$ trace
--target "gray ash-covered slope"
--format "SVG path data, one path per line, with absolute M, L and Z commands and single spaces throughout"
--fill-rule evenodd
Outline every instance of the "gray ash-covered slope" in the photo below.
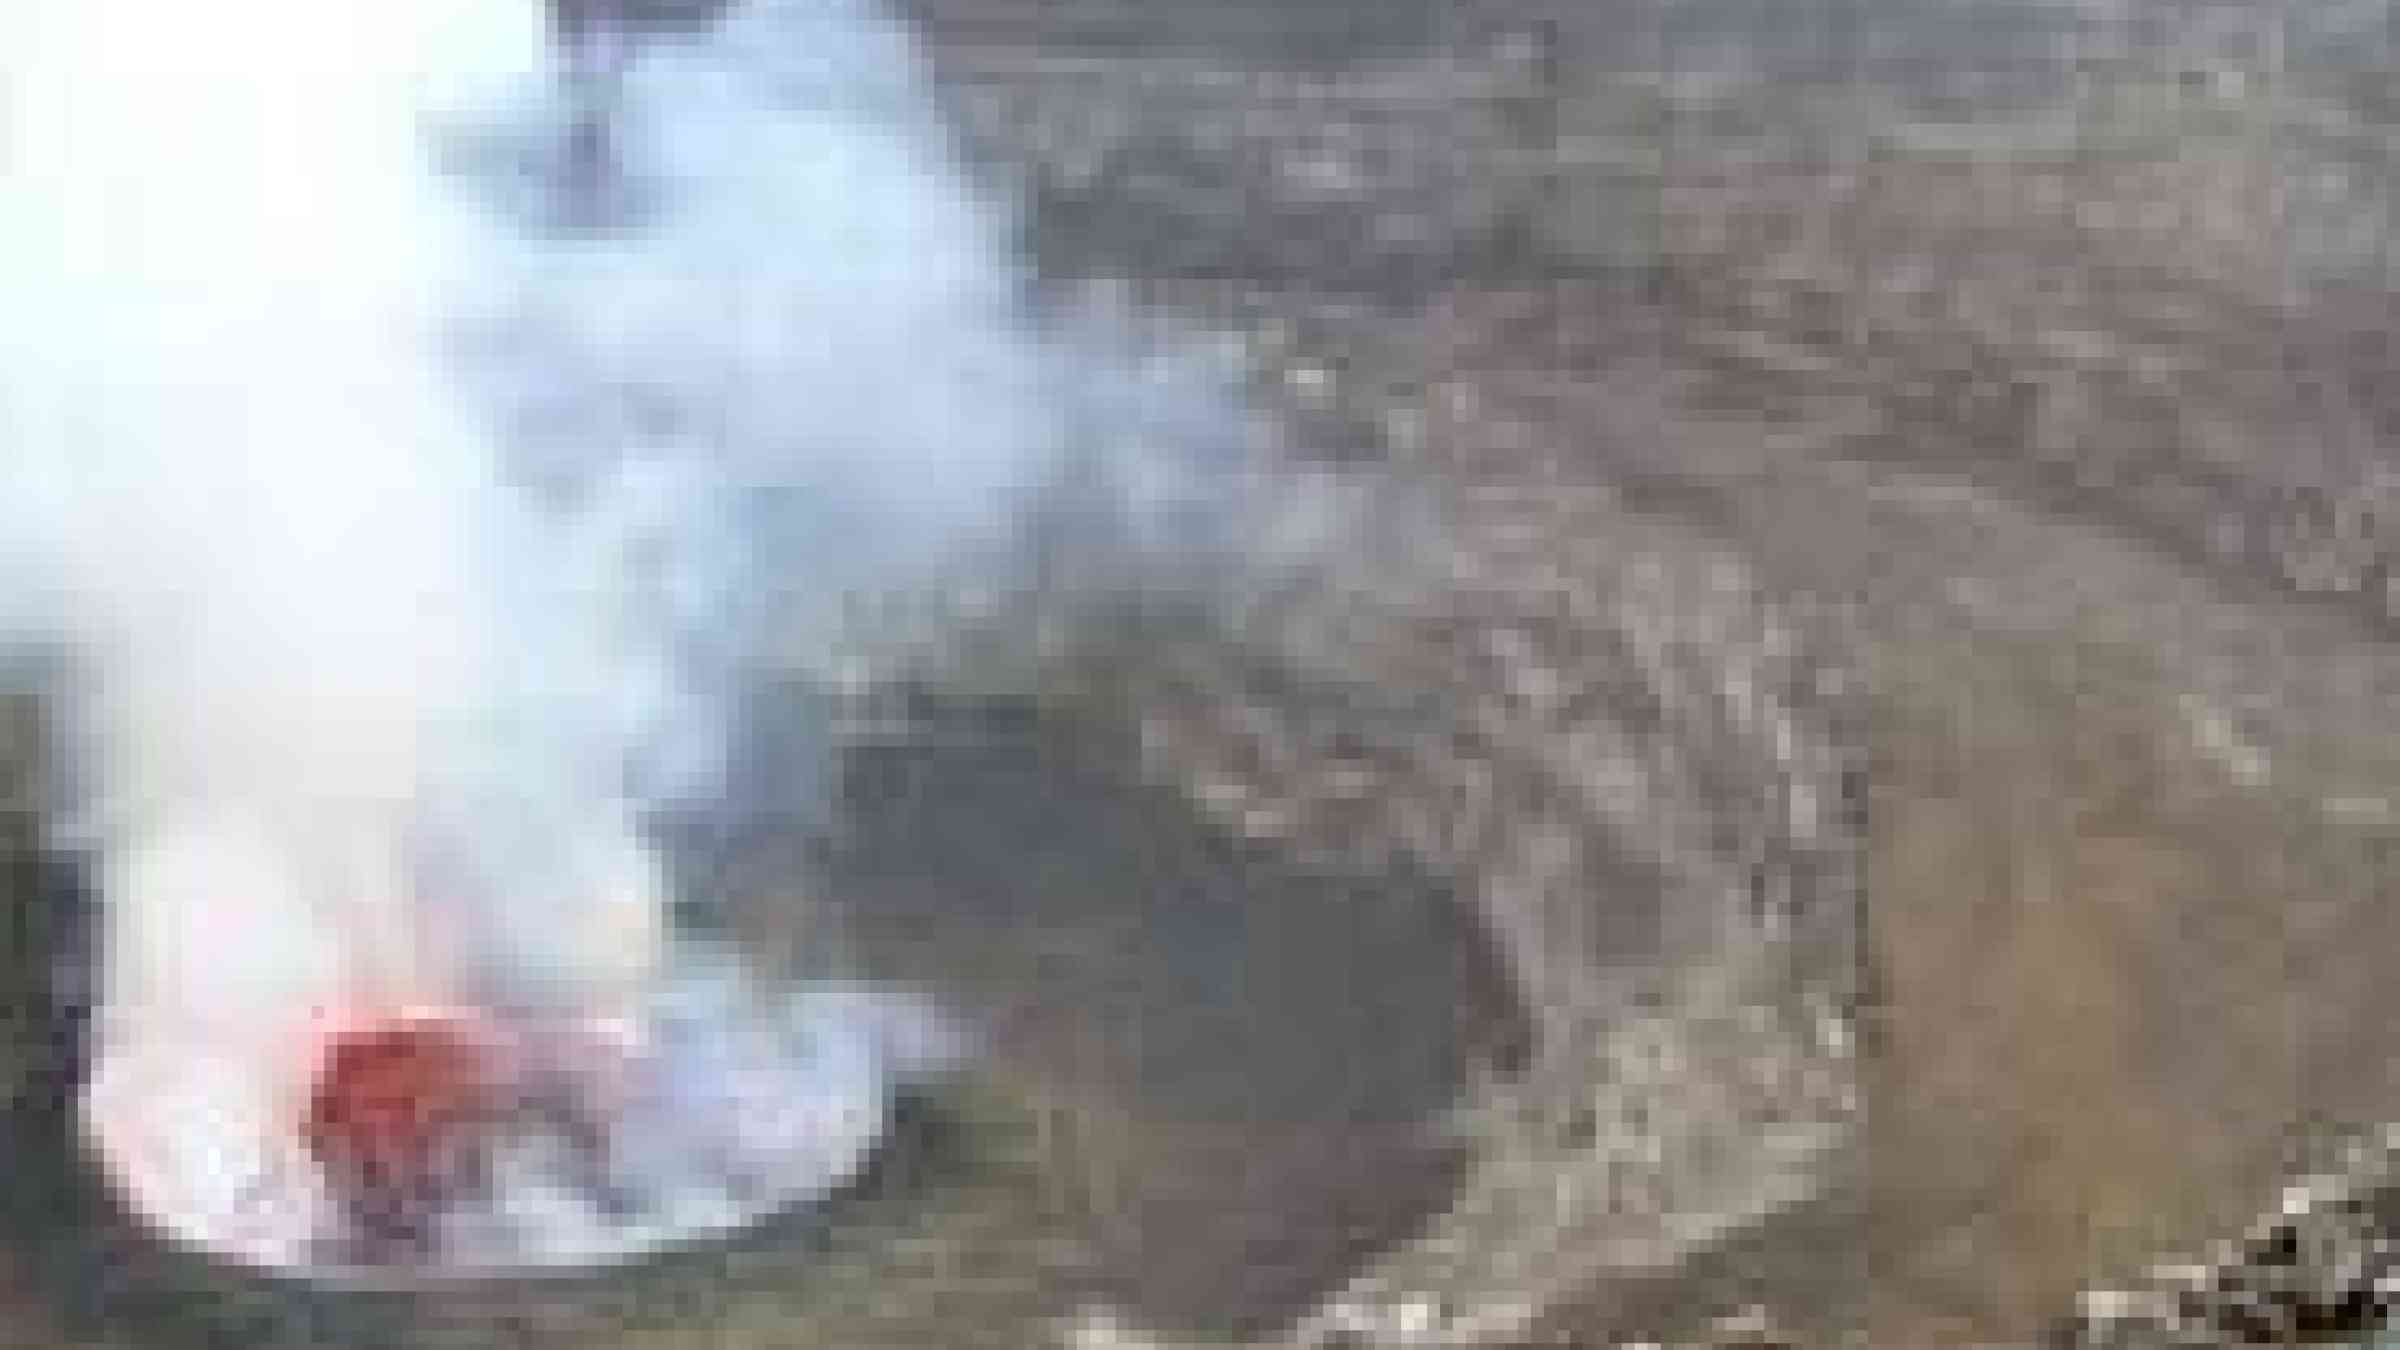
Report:
M 1156 642 L 1104 664 L 1134 687 L 1162 771 L 1258 834 L 1443 859 L 1470 877 L 1559 1053 L 1639 1036 L 1570 1029 L 1578 999 L 1622 997 L 1762 914 L 1692 896 L 1844 896 L 1843 829 L 1806 848 L 1792 799 L 1856 800 L 1866 756 L 1866 985 L 1874 1013 L 1855 1028 L 1863 1057 L 1719 1039 L 1782 1084 L 1776 1107 L 1824 1122 L 1863 1096 L 1864 1125 L 1812 1201 L 1700 1257 L 1739 1200 L 1673 1185 L 1731 1173 L 1726 1157 L 1633 1165 L 1685 1222 L 1684 1263 L 1632 1244 L 1580 1272 L 1526 1258 L 1506 1280 L 1437 1254 L 1454 1224 L 1358 1287 L 1381 1311 L 1326 1309 L 1315 1332 L 1458 1342 L 1545 1330 L 1569 1343 L 1671 1330 L 1763 1290 L 1813 1339 L 1952 1344 L 2028 1337 L 2069 1308 L 2073 1291 L 2236 1230 L 2271 1197 L 2290 1139 L 2400 1111 L 2383 1054 L 2393 1009 L 2377 991 L 2378 857 L 2395 825 L 2388 569 L 2387 278 L 2367 238 L 2385 175 L 2360 77 L 2324 58 L 2341 44 L 2262 12 L 2185 23 L 2170 6 L 2080 7 L 2076 47 L 2033 42 L 2004 59 L 1948 41 L 1931 12 L 1912 38 L 1844 7 L 1894 58 L 1746 83 L 1742 23 L 1708 55 L 1537 15 L 1331 67 L 1256 69 L 1173 46 L 1128 55 L 1037 24 L 935 48 L 963 122 L 996 171 L 1036 183 L 1031 235 L 1056 276 L 1117 279 L 1188 323 L 1236 334 L 1262 390 L 1329 470 L 1385 496 L 1391 536 L 1249 616 L 1247 655 Z M 1739 1072 L 1676 1079 L 1753 1163 L 1770 1135 L 1728 1107 Z M 1572 1139 L 1625 1095 L 1537 1053 L 1558 1100 Z M 2016 91 L 1946 107 L 1911 78 L 1942 68 L 2017 67 Z M 1485 1249 L 1559 1250 L 1559 1215 L 1520 1208 L 1477 1236 Z M 1779 936 L 1760 940 L 1837 1008 L 1846 928 L 1812 958 Z M 1675 1130 L 1603 1128 L 1602 1140 L 1707 1139 L 1682 1116 Z M 1709 1017 L 1668 997 L 1673 1036 L 1705 1040 Z M 1788 1201 L 1749 1175 L 1755 1209 Z M 1566 1175 L 1563 1146 L 1526 1170 Z

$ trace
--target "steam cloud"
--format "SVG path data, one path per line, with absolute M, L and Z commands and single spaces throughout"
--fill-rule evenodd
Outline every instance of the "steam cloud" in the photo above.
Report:
M 593 1012 L 643 1007 L 668 959 L 662 872 L 641 830 L 647 812 L 721 792 L 736 702 L 765 667 L 828 662 L 848 596 L 955 580 L 997 548 L 1064 442 L 1060 393 L 1093 377 L 1027 335 L 999 214 L 967 188 L 917 87 L 906 38 L 854 0 L 757 0 L 705 31 L 649 41 L 610 96 L 615 173 L 577 187 L 576 102 L 531 1 L 20 0 L 0 20 L 0 439 L 0 639 L 68 645 L 77 655 L 72 727 L 84 814 L 105 851 L 106 986 L 97 1057 L 124 1066 L 97 1112 L 104 1146 L 140 1154 L 145 1116 L 199 1110 L 219 1113 L 213 1147 L 257 1153 L 230 1171 L 275 1169 L 278 1056 L 302 1034 L 298 1011 L 363 1002 L 464 1001 Z M 306 1187 L 249 1204 L 204 1194 L 213 1164 L 179 1154 L 152 1164 L 151 1217 L 262 1259 L 298 1259 Z

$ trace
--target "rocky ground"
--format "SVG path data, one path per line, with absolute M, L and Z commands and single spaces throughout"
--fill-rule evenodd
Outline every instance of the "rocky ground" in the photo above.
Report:
M 1909 79 L 1769 80 L 1607 59 L 1623 47 L 1557 16 L 1487 7 L 1435 38 L 1338 65 L 1238 66 L 1204 43 L 1107 54 L 985 27 L 935 52 L 973 138 L 1006 181 L 1031 184 L 1035 244 L 1056 275 L 1111 279 L 1195 329 L 1240 334 L 1303 451 L 1377 487 L 1406 526 L 1249 629 L 1242 659 L 1177 663 L 1137 697 L 1160 770 L 1253 834 L 1441 859 L 1501 937 L 1546 1033 L 1477 1174 L 1454 1212 L 1302 1330 L 1324 1343 L 1593 1343 L 1681 1333 L 1756 1301 L 1794 1338 L 1884 1344 L 2023 1343 L 2068 1314 L 2076 1290 L 2235 1231 L 2266 1204 L 2299 1145 L 2392 1112 L 2376 949 L 2391 815 L 2390 325 L 2371 76 L 2262 67 L 2276 52 L 2222 30 L 2134 48 L 2015 106 L 1969 100 L 1964 124 Z M 1355 693 L 1353 716 L 1302 713 L 1255 673 L 1258 654 Z M 1646 1087 L 1617 1052 L 1649 1031 L 1679 1067 Z M 1629 1201 L 1619 1144 L 1651 1147 Z M 1161 644 L 1113 661 L 1138 681 Z

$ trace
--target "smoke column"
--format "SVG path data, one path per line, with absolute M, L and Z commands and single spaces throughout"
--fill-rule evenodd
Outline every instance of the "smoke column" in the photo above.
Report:
M 849 0 L 752 0 L 705 29 L 636 41 L 612 82 L 571 82 L 533 0 L 16 0 L 0 24 L 0 636 L 77 653 L 70 726 L 83 820 L 103 849 L 104 967 L 86 1131 L 135 1210 L 170 1235 L 237 1259 L 296 1269 L 401 1262 L 442 1269 L 593 1259 L 742 1219 L 841 1179 L 879 1127 L 887 1039 L 845 1005 L 773 1004 L 732 966 L 705 966 L 667 931 L 665 876 L 640 827 L 647 813 L 721 792 L 734 705 L 761 666 L 825 654 L 853 592 L 937 584 L 997 546 L 1060 441 L 1055 360 L 1023 330 L 999 221 L 961 185 L 896 32 Z M 362 1085 L 455 1105 L 480 1125 L 365 1124 Z M 406 1232 L 375 1249 L 345 1188 L 449 1188 L 387 1219 Z M 476 1201 L 428 1158 L 476 1135 Z M 533 1125 L 534 1083 L 569 1104 Z M 590 161 L 593 111 L 605 113 L 605 162 Z

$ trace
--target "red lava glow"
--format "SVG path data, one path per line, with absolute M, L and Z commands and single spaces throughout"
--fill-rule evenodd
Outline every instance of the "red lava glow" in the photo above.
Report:
M 301 1122 L 301 1138 L 357 1231 L 369 1239 L 413 1243 L 428 1239 L 427 1227 L 449 1202 L 478 1183 L 493 1126 L 505 1109 L 505 1079 L 488 1043 L 463 1014 L 428 1014 L 371 1023 L 337 1032 L 324 1042 Z

